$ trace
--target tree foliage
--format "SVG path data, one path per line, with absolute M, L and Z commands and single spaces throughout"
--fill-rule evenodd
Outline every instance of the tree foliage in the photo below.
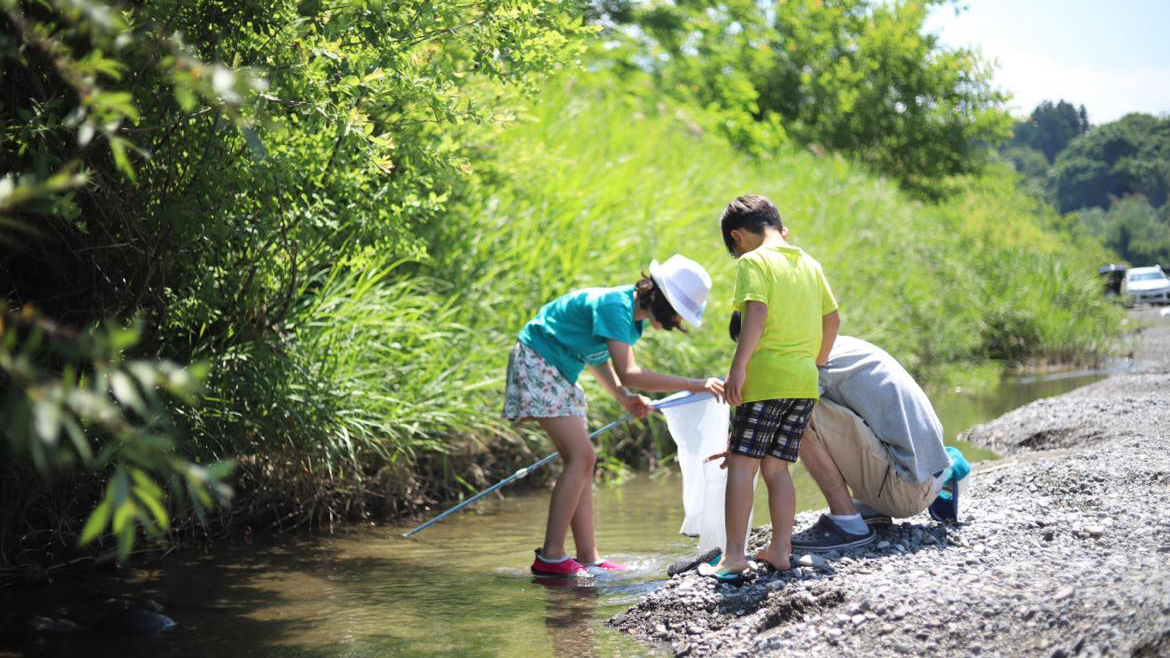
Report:
M 0 474 L 0 489 L 9 503 L 30 493 L 18 490 L 25 481 L 20 458 L 29 458 L 42 477 L 53 478 L 56 473 L 79 465 L 87 469 L 109 472 L 109 483 L 77 539 L 85 545 L 109 530 L 117 537 L 119 559 L 125 561 L 134 545 L 139 526 L 156 539 L 170 529 L 170 500 L 204 518 L 205 511 L 230 499 L 233 492 L 222 480 L 233 467 L 230 459 L 204 467 L 176 453 L 172 416 L 166 396 L 188 405 L 193 404 L 205 367 L 183 368 L 167 360 L 127 359 L 124 353 L 138 341 L 138 327 L 105 326 L 77 333 L 43 318 L 29 306 L 19 313 L 0 313 L 0 380 L 5 384 L 0 402 L 0 420 L 7 440 L 0 453 L 6 455 Z M 11 549 L 8 541 L 0 541 L 0 548 Z M 164 485 L 174 496 L 164 494 Z
M 1093 127 L 1089 127 L 1083 105 L 1079 110 L 1063 100 L 1056 103 L 1046 101 L 1037 106 L 1029 118 L 1015 124 L 1013 140 L 1001 153 L 1022 175 L 1023 181 L 1038 198 L 1045 198 L 1071 217 L 1068 226 L 1079 226 L 1111 248 L 1123 259 L 1135 265 L 1170 261 L 1170 218 L 1166 201 L 1170 187 L 1170 119 L 1134 113 L 1116 121 Z
M 1075 139 L 1056 158 L 1051 173 L 1051 183 L 1056 202 L 1062 212 L 1091 207 L 1106 208 L 1114 201 L 1132 195 L 1144 196 L 1154 208 L 1165 204 L 1170 186 L 1170 117 L 1161 118 L 1134 112 L 1117 121 L 1102 125 Z
M 728 2 L 650 3 L 631 12 L 635 47 L 627 56 L 630 66 L 649 66 L 661 78 L 663 90 L 728 115 L 720 128 L 740 147 L 759 152 L 773 148 L 767 135 L 786 135 L 800 142 L 842 152 L 901 182 L 904 188 L 934 198 L 945 192 L 944 178 L 980 171 L 986 147 L 1007 137 L 1010 121 L 1001 106 L 1006 97 L 991 84 L 991 69 L 974 51 L 946 48 L 922 28 L 928 9 L 937 2 L 875 2 L 871 0 L 805 0 L 763 5 L 747 0 Z M 763 133 L 743 120 L 747 115 L 764 126 L 783 128 Z
M 301 523 L 375 514 L 371 501 L 394 513 L 464 493 L 529 455 L 528 435 L 503 425 L 496 413 L 506 347 L 526 315 L 569 286 L 617 283 L 672 250 L 693 250 L 720 204 L 749 184 L 767 188 L 842 256 L 842 291 L 882 279 L 882 294 L 855 293 L 857 319 L 923 370 L 948 359 L 1092 352 L 1105 342 L 1114 317 L 1063 261 L 1087 253 L 1044 231 L 1048 219 L 1003 176 L 968 177 L 1006 124 L 984 65 L 973 52 L 946 50 L 921 29 L 928 3 L 798 0 L 767 7 L 748 0 L 632 3 L 624 1 L 220 0 L 0 0 L 0 280 L 6 311 L 0 333 L 0 396 L 4 427 L 0 559 L 8 559 L 48 526 L 25 515 L 51 479 L 70 482 L 66 516 L 90 521 L 61 535 L 88 540 L 112 532 L 125 556 L 139 528 L 164 535 L 187 504 L 197 516 L 234 489 L 243 515 L 286 510 Z M 725 353 L 722 333 L 682 344 L 651 337 L 659 362 L 694 375 Z M 915 203 L 865 169 L 882 171 L 921 196 L 956 193 L 946 206 Z M 578 88 L 572 76 L 547 76 L 585 61 L 599 71 Z M 620 437 L 629 460 L 654 455 L 641 435 Z M 1044 263 L 1044 290 L 1029 286 L 1035 263 Z M 996 322 L 979 324 L 981 309 L 993 309 Z M 714 236 L 706 248 L 728 265 Z M 1023 216 L 1003 232 L 1003 216 Z M 1019 328 L 1023 340 L 999 340 Z
M 1043 101 L 1035 108 L 1027 119 L 1017 122 L 1013 125 L 1012 145 L 1033 149 L 1043 154 L 1049 163 L 1053 162 L 1058 154 L 1065 149 L 1073 139 L 1089 130 L 1089 125 L 1086 111 L 1083 105 L 1077 108 L 1063 99 L 1054 104 L 1050 101 Z
M 316 290 L 338 268 L 362 268 L 371 252 L 393 261 L 426 259 L 428 230 L 448 217 L 473 174 L 472 155 L 457 137 L 464 125 L 507 119 L 516 93 L 533 90 L 541 75 L 576 61 L 591 30 L 580 20 L 581 5 L 544 0 L 485 0 L 468 3 L 390 0 L 240 2 L 225 0 L 151 0 L 122 5 L 96 0 L 0 0 L 0 222 L 0 280 L 10 308 L 35 307 L 54 322 L 72 329 L 141 316 L 142 335 L 136 346 L 120 345 L 146 362 L 161 358 L 183 363 L 204 360 L 213 372 L 197 409 L 177 406 L 177 452 L 209 459 L 263 453 L 266 445 L 286 447 L 293 473 L 333 469 L 332 452 L 318 447 L 326 407 L 305 393 L 314 386 L 299 343 Z M 122 537 L 127 476 L 104 461 L 82 462 L 111 476 L 117 505 L 98 508 L 90 529 L 105 529 L 104 513 Z M 9 434 L 13 450 L 36 457 L 35 432 Z M 64 373 L 62 364 L 47 352 L 28 355 L 45 373 Z M 79 422 L 83 435 L 100 449 L 113 440 Z M 11 396 L 28 392 L 19 380 L 0 383 Z M 133 433 L 124 442 L 134 446 L 150 439 Z M 153 460 L 143 472 L 166 475 Z
M 1113 204 L 1107 210 L 1099 208 L 1087 208 L 1073 213 L 1078 223 L 1133 266 L 1143 266 L 1155 264 L 1170 266 L 1170 205 L 1164 205 L 1159 209 L 1154 207 L 1144 198 L 1132 195 Z

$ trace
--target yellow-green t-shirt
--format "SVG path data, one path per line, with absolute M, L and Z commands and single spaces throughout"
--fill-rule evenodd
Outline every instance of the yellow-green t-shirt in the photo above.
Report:
M 738 258 L 733 296 L 734 308 L 742 312 L 748 300 L 766 304 L 768 312 L 760 341 L 748 364 L 742 395 L 743 402 L 771 399 L 795 398 L 818 399 L 818 378 L 816 362 L 822 339 L 822 316 L 837 310 L 837 304 L 819 263 L 797 247 L 788 245 L 764 245 Z

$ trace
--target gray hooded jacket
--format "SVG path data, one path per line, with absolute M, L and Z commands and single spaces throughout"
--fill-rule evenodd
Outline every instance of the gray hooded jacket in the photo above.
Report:
M 839 336 L 831 351 L 828 366 L 820 369 L 820 389 L 823 396 L 851 410 L 863 419 L 886 448 L 900 477 L 916 484 L 938 474 L 951 464 L 944 448 L 942 426 L 926 394 L 905 369 L 888 353 L 874 345 L 855 337 Z

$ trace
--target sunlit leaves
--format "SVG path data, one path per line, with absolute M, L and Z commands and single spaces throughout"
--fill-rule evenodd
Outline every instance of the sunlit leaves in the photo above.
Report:
M 923 27 L 929 2 L 899 2 L 794 0 L 768 5 L 738 0 L 733 2 L 651 3 L 633 14 L 635 21 L 645 32 L 632 32 L 640 47 L 630 55 L 633 64 L 656 72 L 665 91 L 723 114 L 727 120 L 716 128 L 737 146 L 759 154 L 772 153 L 781 141 L 766 126 L 782 125 L 783 133 L 803 143 L 842 152 L 901 182 L 906 189 L 934 199 L 946 193 L 946 177 L 980 171 L 986 146 L 1005 138 L 1010 122 L 1002 106 L 1005 96 L 991 84 L 991 69 L 974 51 L 945 49 Z
M 24 18 L 11 44 L 0 44 L 2 63 L 29 81 L 30 95 L 0 109 L 0 141 L 18 156 L 14 171 L 0 180 L 0 235 L 31 234 L 46 222 L 45 243 L 59 238 L 76 265 L 73 274 L 49 267 L 36 290 L 76 291 L 75 271 L 86 271 L 93 298 L 79 304 L 123 318 L 146 313 L 150 344 L 142 351 L 196 362 L 184 367 L 165 360 L 127 357 L 135 338 L 114 325 L 97 333 L 102 343 L 75 342 L 68 374 L 31 357 L 12 366 L 30 368 L 22 399 L 4 413 L 45 478 L 71 465 L 99 469 L 112 478 L 84 531 L 86 542 L 112 533 L 126 556 L 137 532 L 166 532 L 175 508 L 201 516 L 228 497 L 222 481 L 231 461 L 198 467 L 182 457 L 264 454 L 275 445 L 332 473 L 353 473 L 363 454 L 396 457 L 408 450 L 443 448 L 430 433 L 437 427 L 466 427 L 466 417 L 376 391 L 384 416 L 337 411 L 336 391 L 319 386 L 310 373 L 331 365 L 301 360 L 318 351 L 297 341 L 344 341 L 344 334 L 319 335 L 305 327 L 331 316 L 304 316 L 316 295 L 317 274 L 343 264 L 339 277 L 365 277 L 363 252 L 425 262 L 429 234 L 443 230 L 481 171 L 461 132 L 477 125 L 512 120 L 517 96 L 535 90 L 543 74 L 576 64 L 594 30 L 582 23 L 579 4 L 547 0 L 299 2 L 0 0 L 0 7 Z M 422 340 L 391 340 L 388 358 L 407 360 L 411 350 L 430 349 L 464 330 L 447 322 L 446 300 L 428 293 L 418 298 L 397 289 L 368 292 L 367 304 L 386 303 L 411 312 L 398 318 L 372 312 L 367 336 L 396 335 L 431 311 L 440 327 Z M 436 399 L 456 362 L 410 370 L 427 376 L 425 401 Z M 200 408 L 188 407 L 208 366 L 216 368 Z M 177 415 L 185 433 L 165 421 Z
M 31 310 L 5 314 L 0 329 L 0 372 L 9 381 L 0 404 L 0 417 L 13 455 L 28 454 L 46 479 L 75 464 L 98 470 L 111 469 L 105 494 L 83 527 L 79 541 L 86 545 L 109 531 L 117 540 L 119 559 L 125 560 L 131 551 L 139 528 L 158 538 L 170 528 L 170 496 L 155 480 L 180 476 L 182 505 L 196 500 L 201 510 L 230 501 L 231 491 L 223 482 L 233 465 L 229 461 L 203 467 L 176 456 L 166 397 L 190 400 L 200 385 L 200 376 L 166 361 L 123 360 L 123 353 L 137 342 L 138 328 L 115 325 L 82 333 L 73 333 L 46 322 Z M 45 367 L 41 361 L 46 352 L 67 363 L 59 372 Z

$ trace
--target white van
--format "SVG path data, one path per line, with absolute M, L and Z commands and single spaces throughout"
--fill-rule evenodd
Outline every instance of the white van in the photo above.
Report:
M 1170 281 L 1159 265 L 1131 268 L 1127 271 L 1120 291 L 1128 303 L 1170 304 Z

